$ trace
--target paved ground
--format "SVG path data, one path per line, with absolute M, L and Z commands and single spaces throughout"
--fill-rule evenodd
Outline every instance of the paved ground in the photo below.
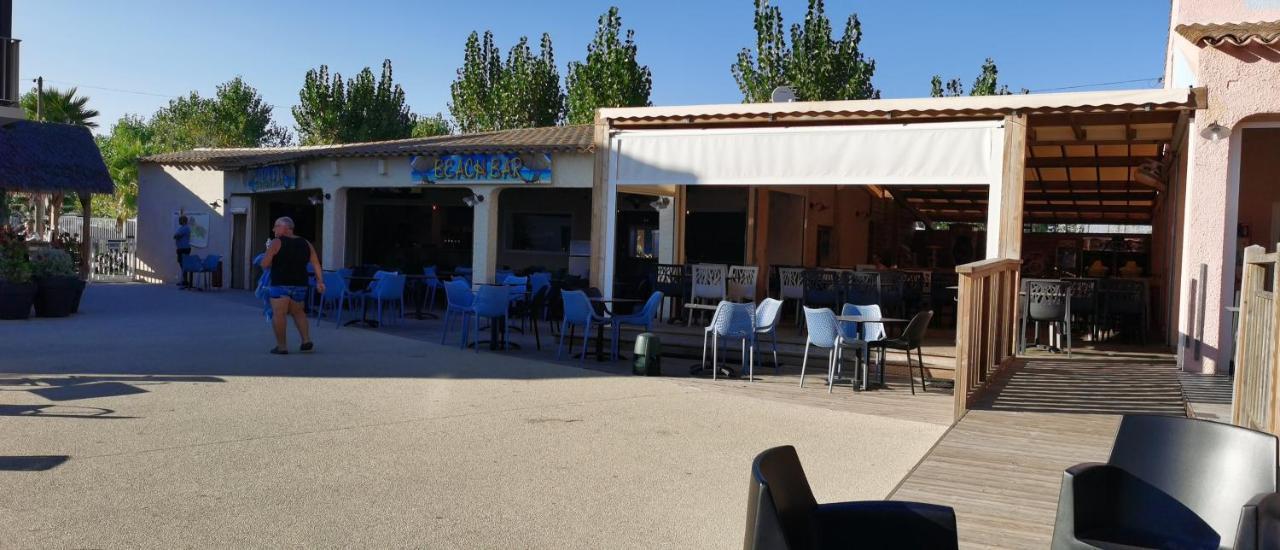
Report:
M 944 426 L 754 397 L 733 385 L 621 376 L 554 363 L 546 358 L 468 352 L 374 331 L 322 328 L 315 355 L 268 356 L 271 340 L 258 312 L 244 300 L 141 285 L 95 285 L 87 292 L 82 314 L 68 319 L 6 322 L 0 330 L 0 547 L 169 547 L 352 546 L 648 548 L 656 547 L 733 548 L 741 544 L 750 457 L 765 447 L 786 443 L 797 445 L 819 500 L 883 498 L 941 435 Z M 67 461 L 46 471 L 16 471 L 15 456 L 67 456 Z

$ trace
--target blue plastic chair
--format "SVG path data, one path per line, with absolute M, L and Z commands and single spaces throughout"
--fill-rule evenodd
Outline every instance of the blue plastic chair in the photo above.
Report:
M 506 279 L 514 275 L 513 271 L 504 269 L 500 269 L 495 272 L 494 284 L 505 284 Z
M 739 339 L 742 343 L 742 351 L 743 369 L 748 371 L 749 381 L 753 381 L 755 341 L 755 305 L 748 303 L 736 303 L 721 301 L 718 305 L 710 325 L 704 333 L 703 360 L 705 364 L 707 333 L 711 335 L 713 379 L 717 377 L 719 369 L 718 352 L 722 346 L 720 339 Z
M 212 280 L 213 274 L 217 271 L 221 260 L 221 256 L 215 254 L 211 254 L 203 258 L 200 273 L 204 274 L 205 288 L 207 290 L 212 288 Z
M 467 341 L 466 319 L 469 314 L 474 312 L 473 305 L 475 297 L 470 288 L 470 284 L 465 279 L 457 278 L 444 283 L 446 298 L 446 312 L 444 317 L 441 344 L 445 344 L 450 322 L 455 315 L 460 316 L 463 322 L 460 349 L 465 348 Z
M 455 278 L 463 278 L 467 282 L 469 289 L 472 283 L 473 268 L 460 266 L 455 268 Z
M 480 287 L 475 296 L 471 311 L 464 314 L 464 330 L 473 329 L 476 336 L 476 354 L 480 347 L 479 343 L 480 318 L 488 318 L 492 324 L 501 319 L 503 323 L 503 350 L 509 349 L 509 327 L 510 291 L 509 287 L 497 285 L 486 285 Z M 469 314 L 474 317 L 473 323 L 469 328 L 465 320 Z
M 800 382 L 800 387 L 803 387 L 810 346 L 829 350 L 828 361 L 828 375 L 831 371 L 830 367 L 834 364 L 838 335 L 836 317 L 833 311 L 827 308 L 815 308 L 803 307 L 807 332 Z
M 610 316 L 597 314 L 591 304 L 585 292 L 577 290 L 573 291 L 561 291 L 564 307 L 564 318 L 562 324 L 556 357 L 558 361 L 561 356 L 565 336 L 568 333 L 572 347 L 572 331 L 574 327 L 580 326 L 584 328 L 581 360 L 584 361 L 587 354 L 587 346 L 591 328 L 598 325 L 606 326 L 612 322 Z
M 405 312 L 404 301 L 404 288 L 406 280 L 404 276 L 397 273 L 379 272 L 375 277 L 374 284 L 365 298 L 375 300 L 377 312 L 377 320 L 380 326 L 383 322 L 383 304 L 394 305 L 399 309 L 393 319 L 403 318 Z
M 530 294 L 536 294 L 542 287 L 550 287 L 552 278 L 551 273 L 547 272 L 535 272 L 528 275 L 528 280 L 530 287 Z
M 658 309 L 661 305 L 663 298 L 663 292 L 653 292 L 642 308 L 637 312 L 625 315 L 613 315 L 612 320 L 612 359 L 616 361 L 619 355 L 620 332 L 623 325 L 630 325 L 642 327 L 644 331 L 650 331 Z
M 319 326 L 327 306 L 333 311 L 336 319 L 340 324 L 343 301 L 348 293 L 347 280 L 338 272 L 325 272 L 322 276 L 327 291 L 320 295 L 320 301 L 316 316 L 316 325 Z
M 757 307 L 755 313 L 755 331 L 757 340 L 763 335 L 769 335 L 771 342 L 771 350 L 776 374 L 781 372 L 777 354 L 777 329 L 781 316 L 782 301 L 774 298 L 765 298 Z
M 188 255 L 183 258 L 181 265 L 182 276 L 184 280 L 189 280 L 195 287 L 196 277 L 203 269 L 203 262 L 199 256 L 193 255 Z
M 422 300 L 422 308 L 429 310 L 434 309 L 434 304 L 440 285 L 440 281 L 437 275 L 437 270 L 436 266 L 423 267 L 423 277 L 422 282 L 424 293 Z
M 829 375 L 829 393 L 832 389 L 836 378 L 842 371 L 844 349 L 851 349 L 857 353 L 857 361 L 862 370 L 862 379 L 864 387 L 867 379 L 869 356 L 869 349 L 866 342 L 862 337 L 863 328 L 858 323 L 844 322 L 838 322 L 838 336 L 836 344 L 836 359 L 831 367 L 832 371 Z M 843 304 L 841 314 L 843 316 L 857 316 L 866 314 L 862 307 L 851 304 Z M 876 305 L 876 317 L 879 318 L 879 309 Z M 855 370 L 855 379 L 858 377 Z

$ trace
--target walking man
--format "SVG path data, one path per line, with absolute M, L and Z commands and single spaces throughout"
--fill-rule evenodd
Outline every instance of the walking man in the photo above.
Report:
M 288 217 L 281 217 L 275 221 L 273 232 L 275 237 L 270 243 L 260 266 L 270 269 L 269 297 L 272 310 L 272 321 L 276 344 L 270 354 L 287 354 L 286 331 L 287 327 L 286 316 L 291 316 L 302 340 L 300 351 L 309 353 L 314 347 L 309 334 L 309 328 L 304 307 L 307 295 L 308 283 L 307 263 L 311 263 L 316 279 L 316 288 L 322 295 L 325 291 L 322 267 L 313 246 L 307 240 L 294 235 L 294 221 Z
M 191 246 L 190 242 L 191 230 L 188 224 L 188 218 L 184 215 L 180 215 L 178 219 L 179 226 L 173 236 L 175 243 L 177 258 L 180 270 L 181 278 L 179 283 L 179 287 L 184 288 L 188 288 L 192 285 L 190 279 L 191 275 L 183 267 L 184 260 L 191 252 Z

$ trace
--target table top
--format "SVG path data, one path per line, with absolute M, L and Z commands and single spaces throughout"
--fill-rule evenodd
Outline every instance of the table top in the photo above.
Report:
M 642 303 L 644 300 L 629 298 L 614 298 L 592 297 L 588 300 L 592 302 L 611 303 Z
M 891 324 L 906 323 L 910 321 L 908 319 L 881 317 L 870 317 L 854 315 L 837 315 L 836 320 L 842 322 L 865 323 L 880 323 Z
M 688 309 L 693 309 L 713 311 L 717 309 L 718 305 L 713 304 L 689 303 L 685 303 L 684 307 Z

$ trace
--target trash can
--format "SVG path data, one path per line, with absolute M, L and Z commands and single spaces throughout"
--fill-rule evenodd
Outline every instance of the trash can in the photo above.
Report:
M 661 357 L 662 347 L 660 339 L 652 333 L 645 332 L 638 335 L 635 340 L 633 364 L 633 374 L 647 376 L 661 376 Z

